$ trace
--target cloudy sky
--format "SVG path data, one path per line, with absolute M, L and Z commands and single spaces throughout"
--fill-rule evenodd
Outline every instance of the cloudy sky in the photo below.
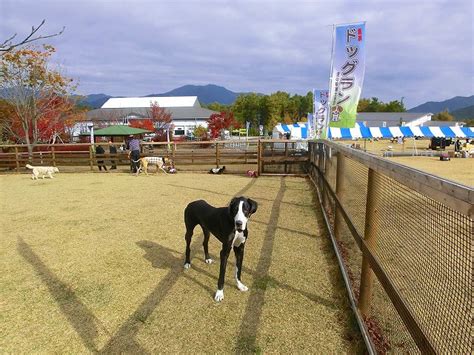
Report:
M 332 24 L 366 21 L 366 74 L 362 93 L 363 97 L 377 97 L 384 101 L 403 99 L 407 109 L 430 100 L 439 101 L 456 96 L 469 96 L 474 94 L 473 7 L 471 0 L 324 1 L 278 0 L 221 0 L 135 0 L 56 1 L 40 0 L 0 0 L 0 41 L 18 32 L 18 39 L 27 34 L 31 27 L 46 19 L 42 34 L 55 33 L 65 26 L 63 35 L 47 41 L 58 48 L 55 60 L 66 74 L 79 82 L 78 92 L 82 94 L 103 93 L 111 95 L 136 96 L 165 92 L 186 84 L 203 85 L 210 83 L 223 86 L 235 92 L 258 92 L 268 94 L 280 90 L 303 95 L 314 88 L 327 89 L 331 57 Z

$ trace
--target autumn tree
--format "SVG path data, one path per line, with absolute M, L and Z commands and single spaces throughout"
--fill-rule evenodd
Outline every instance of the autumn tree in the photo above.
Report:
M 138 128 L 151 131 L 154 132 L 155 130 L 153 123 L 151 120 L 152 119 L 132 119 L 134 120 L 129 120 L 129 126 L 131 127 Z
M 402 101 L 394 100 L 387 103 L 381 102 L 377 97 L 373 97 L 369 99 L 364 98 L 360 99 L 358 105 L 357 112 L 405 112 L 406 110 Z
M 454 119 L 454 117 L 446 110 L 441 112 L 440 112 L 432 116 L 432 120 L 437 121 L 453 121 Z
M 0 135 L 1 133 L 0 142 L 7 142 L 11 140 L 10 128 L 14 117 L 16 116 L 14 106 L 10 103 L 4 99 L 0 99 Z
M 0 75 L 2 79 L 0 83 L 0 90 L 4 94 L 4 99 L 14 107 L 15 115 L 9 129 L 19 140 L 24 141 L 27 145 L 30 159 L 35 145 L 46 139 L 43 134 L 66 120 L 72 108 L 69 96 L 74 89 L 71 79 L 65 77 L 57 70 L 50 68 L 49 61 L 55 50 L 52 46 L 44 45 L 42 50 L 31 48 L 25 48 L 4 53 L 0 60 Z
M 239 123 L 235 120 L 232 112 L 222 112 L 220 113 L 212 114 L 207 121 L 208 125 L 208 129 L 210 130 L 210 134 L 211 138 L 218 138 L 223 130 L 227 129 L 236 128 L 240 127 Z
M 150 107 L 151 108 L 147 109 L 146 116 L 151 120 L 153 128 L 156 134 L 156 140 L 160 141 L 164 140 L 167 136 L 167 132 L 172 131 L 172 116 L 170 112 L 164 108 L 159 106 L 158 102 L 155 101 L 150 103 Z

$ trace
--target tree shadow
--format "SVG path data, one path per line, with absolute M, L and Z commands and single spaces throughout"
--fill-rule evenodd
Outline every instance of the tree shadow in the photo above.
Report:
M 31 265 L 43 283 L 47 286 L 48 290 L 60 308 L 65 317 L 80 337 L 85 347 L 91 352 L 97 352 L 97 348 L 95 341 L 98 335 L 98 325 L 102 327 L 107 334 L 109 333 L 93 313 L 80 300 L 71 289 L 69 285 L 61 281 L 43 262 L 40 258 L 22 238 L 18 238 L 17 249 L 21 257 Z
M 243 187 L 243 188 L 233 195 L 213 190 L 209 190 L 195 187 L 185 186 L 177 184 L 165 184 L 168 186 L 174 187 L 182 189 L 189 189 L 191 190 L 204 192 L 207 194 L 213 194 L 221 196 L 223 195 L 232 196 L 241 196 L 244 194 L 255 184 L 256 180 L 255 178 L 252 178 L 247 185 Z
M 274 244 L 274 238 L 277 227 L 280 211 L 280 207 L 286 187 L 284 178 L 280 178 L 280 187 L 273 203 L 269 220 L 260 254 L 260 257 L 255 272 L 254 281 L 250 289 L 250 294 L 237 338 L 235 346 L 238 353 L 245 352 L 256 352 L 256 337 L 264 304 L 264 297 L 266 288 L 259 286 L 257 279 L 265 278 L 270 268 Z
M 119 353 L 148 353 L 138 343 L 135 338 L 140 328 L 168 293 L 183 274 L 183 269 L 181 259 L 175 256 L 172 251 L 154 242 L 144 240 L 135 243 L 145 251 L 144 258 L 150 262 L 152 267 L 162 269 L 169 269 L 169 272 L 160 281 L 136 309 L 113 335 L 106 345 L 99 351 L 102 353 L 114 354 Z

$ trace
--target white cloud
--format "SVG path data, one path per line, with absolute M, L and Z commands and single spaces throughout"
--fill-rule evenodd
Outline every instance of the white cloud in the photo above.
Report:
M 104 92 L 113 95 L 139 95 L 164 92 L 185 84 L 199 84 L 214 83 L 236 91 L 256 91 L 266 93 L 282 90 L 303 94 L 315 87 L 322 88 L 327 85 L 330 65 L 331 24 L 367 20 L 367 65 L 363 93 L 364 97 L 376 96 L 385 101 L 398 99 L 404 96 L 406 105 L 411 107 L 429 100 L 442 100 L 458 95 L 473 95 L 473 8 L 470 0 L 456 1 L 300 1 L 296 0 L 250 1 L 83 1 L 34 1 L 2 0 L 0 7 L 0 39 L 14 33 L 26 34 L 32 25 L 37 25 L 44 17 L 47 21 L 43 33 L 52 33 L 66 26 L 65 34 L 49 41 L 58 48 L 57 61 L 64 66 L 68 74 L 80 79 L 80 93 Z

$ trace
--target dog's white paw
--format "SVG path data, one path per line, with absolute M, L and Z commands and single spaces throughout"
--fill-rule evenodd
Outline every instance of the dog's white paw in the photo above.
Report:
M 248 291 L 248 287 L 239 281 L 237 281 L 237 286 L 239 290 L 244 292 L 247 291 Z
M 209 258 L 210 259 L 205 259 L 205 263 L 208 264 L 209 264 L 213 263 L 213 259 Z
M 184 269 L 189 269 L 191 266 L 191 264 L 189 263 L 185 263 L 184 265 Z
M 217 290 L 214 298 L 216 302 L 219 302 L 223 300 L 224 298 L 224 294 L 223 290 Z

